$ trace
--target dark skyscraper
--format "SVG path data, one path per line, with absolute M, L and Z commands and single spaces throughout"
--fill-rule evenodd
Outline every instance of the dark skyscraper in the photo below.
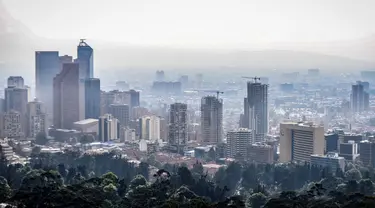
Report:
M 77 49 L 77 57 L 78 55 L 77 62 L 79 63 L 80 73 L 80 78 L 83 79 L 89 78 L 93 78 L 94 74 L 93 65 L 93 49 L 86 43 L 84 39 L 81 39 L 81 41 L 78 46 Z
M 187 117 L 187 104 L 179 103 L 175 103 L 170 105 L 169 126 L 169 136 L 168 134 L 169 145 L 173 147 L 179 152 L 181 151 L 181 147 L 185 146 L 187 143 L 187 122 L 188 124 Z
M 140 92 L 138 91 L 133 90 L 129 90 L 131 103 L 131 105 L 132 109 L 133 107 L 137 107 L 140 106 Z
M 247 87 L 247 92 L 248 96 L 247 97 L 248 101 L 247 102 L 247 107 L 245 101 L 245 113 L 248 109 L 248 113 L 249 124 L 248 128 L 253 131 L 254 137 L 256 142 L 262 141 L 268 132 L 268 85 L 260 83 L 254 82 L 248 82 Z
M 53 80 L 56 75 L 60 72 L 60 67 L 59 52 L 55 51 L 36 51 L 35 54 L 35 75 L 36 87 L 35 94 L 38 99 L 39 100 L 44 103 L 48 118 L 49 121 L 52 121 L 53 113 Z
M 222 129 L 223 109 L 223 105 L 222 100 L 215 98 L 217 97 L 211 96 L 206 96 L 208 97 L 203 97 L 201 101 L 201 124 L 202 142 L 203 142 L 207 144 L 217 144 L 222 142 Z
M 364 90 L 364 86 L 361 84 L 354 84 L 356 85 L 352 85 L 351 102 L 351 106 L 352 112 L 362 112 L 369 109 L 369 94 Z
M 85 80 L 85 117 L 86 119 L 91 118 L 98 119 L 100 115 L 100 97 L 101 93 L 100 88 L 100 79 L 94 78 L 89 78 Z

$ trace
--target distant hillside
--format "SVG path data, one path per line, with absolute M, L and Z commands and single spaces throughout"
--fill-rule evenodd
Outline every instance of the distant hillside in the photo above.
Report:
M 231 68 L 232 71 L 245 72 L 259 70 L 270 70 L 274 69 L 283 70 L 304 70 L 308 68 L 320 68 L 324 70 L 339 71 L 352 71 L 364 69 L 375 68 L 375 63 L 336 56 L 328 55 L 323 55 L 318 53 L 304 52 L 289 50 L 230 51 L 218 50 L 204 50 L 178 49 L 158 47 L 144 47 L 122 44 L 106 43 L 89 40 L 88 41 L 95 50 L 95 66 L 98 71 L 102 69 L 102 74 L 109 69 L 138 69 L 132 72 L 160 69 L 173 69 L 185 71 L 202 70 L 208 70 L 219 71 L 223 68 Z M 60 50 L 63 54 L 68 53 L 75 56 L 76 46 L 79 40 L 50 40 L 37 37 L 26 27 L 21 23 L 13 19 L 6 10 L 0 0 L 0 65 L 3 75 L 14 74 L 26 74 L 33 78 L 34 62 L 34 50 Z

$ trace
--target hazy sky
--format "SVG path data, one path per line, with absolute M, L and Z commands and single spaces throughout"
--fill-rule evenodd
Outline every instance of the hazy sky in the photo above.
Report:
M 53 38 L 76 38 L 84 37 L 92 39 L 109 40 L 119 40 L 125 42 L 137 44 L 148 44 L 190 46 L 215 45 L 225 46 L 238 45 L 250 45 L 256 42 L 296 42 L 325 41 L 360 38 L 375 34 L 375 0 L 2 0 L 13 17 L 21 21 L 37 35 Z

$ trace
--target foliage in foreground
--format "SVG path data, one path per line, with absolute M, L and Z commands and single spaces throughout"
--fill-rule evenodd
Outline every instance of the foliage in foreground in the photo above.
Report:
M 178 166 L 166 164 L 157 171 L 149 171 L 150 167 L 147 163 L 143 162 L 137 166 L 118 155 L 114 154 L 94 155 L 80 155 L 77 151 L 58 154 L 37 154 L 32 157 L 31 164 L 27 166 L 18 165 L 7 165 L 5 160 L 0 161 L 0 202 L 20 207 L 132 207 L 136 208 L 153 207 L 250 207 L 254 208 L 299 207 L 375 207 L 374 188 L 374 182 L 375 172 L 370 168 L 349 164 L 345 173 L 339 170 L 333 171 L 320 167 L 312 166 L 305 164 L 269 165 L 232 163 L 226 168 L 221 168 L 212 178 L 204 173 L 202 165 L 197 162 L 190 171 L 185 165 Z

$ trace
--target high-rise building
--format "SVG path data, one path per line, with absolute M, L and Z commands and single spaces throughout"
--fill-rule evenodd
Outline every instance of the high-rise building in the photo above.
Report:
M 202 142 L 208 144 L 214 144 L 221 143 L 223 139 L 222 136 L 222 131 L 223 125 L 222 127 L 223 111 L 223 105 L 222 100 L 220 100 L 213 96 L 206 96 L 208 97 L 203 97 L 201 100 L 201 126 Z
M 184 91 L 185 90 L 189 87 L 189 80 L 188 75 L 182 75 L 179 80 L 179 82 L 181 83 L 181 87 Z
M 358 151 L 358 144 L 351 140 L 347 142 L 340 143 L 339 148 L 339 155 L 340 157 L 344 157 L 347 161 L 355 161 L 358 156 L 359 156 Z
M 169 144 L 170 146 L 175 148 L 176 151 L 181 152 L 181 150 L 187 143 L 187 136 L 188 138 L 187 129 L 187 104 L 179 103 L 175 103 L 170 105 L 169 122 L 169 131 L 168 136 Z
M 362 112 L 368 110 L 369 104 L 369 93 L 364 90 L 364 86 L 361 84 L 354 84 L 356 85 L 352 85 L 351 100 L 351 106 L 352 112 Z
M 137 107 L 140 106 L 140 92 L 138 91 L 133 90 L 129 90 L 128 92 L 130 95 L 131 104 L 131 108 Z
M 11 110 L 7 112 L 3 114 L 2 113 L 1 121 L 0 119 L 1 123 L 2 137 L 13 138 L 18 138 L 16 139 L 23 138 L 24 138 L 25 135 L 23 130 L 22 128 L 22 124 L 23 120 L 21 115 L 18 111 L 12 110 Z
M 140 139 L 143 139 L 148 140 L 152 142 L 155 142 L 160 140 L 160 118 L 156 116 L 145 116 L 139 119 Z
M 247 156 L 247 149 L 249 145 L 253 143 L 252 133 L 249 129 L 243 128 L 233 131 L 229 131 L 227 134 L 227 147 L 226 149 L 227 153 L 227 157 L 233 158 L 237 158 L 239 157 L 245 159 Z
M 156 81 L 161 82 L 165 81 L 165 74 L 163 70 L 159 71 L 156 71 Z
M 73 57 L 68 55 L 63 55 L 65 56 L 59 56 L 59 61 L 60 69 L 59 73 L 61 71 L 64 64 L 69 63 L 73 63 Z
M 123 104 L 111 104 L 109 107 L 109 113 L 114 117 L 119 120 L 119 123 L 124 127 L 129 127 L 130 119 L 130 110 L 129 105 Z
M 24 82 L 24 81 L 23 77 L 19 76 L 10 76 L 7 81 L 7 86 L 10 87 L 19 88 L 23 88 L 25 87 Z
M 107 142 L 112 140 L 116 140 L 119 138 L 120 130 L 120 125 L 117 119 L 113 117 L 113 116 L 109 114 L 105 114 L 104 116 L 99 117 L 99 140 L 103 142 Z
M 26 107 L 28 100 L 28 90 L 25 88 L 23 88 L 9 87 L 5 89 L 5 111 L 15 110 L 21 113 L 21 115 L 25 115 L 26 113 Z
M 324 131 L 324 127 L 320 126 L 313 125 L 312 123 L 306 123 L 300 122 L 296 123 L 292 122 L 286 123 L 280 123 L 280 162 L 284 163 L 285 162 L 295 161 L 300 162 L 310 161 L 312 155 L 316 154 L 320 155 L 324 155 L 325 144 Z
M 375 167 L 375 142 L 366 140 L 365 141 L 361 141 L 359 145 L 359 157 L 364 166 L 368 166 Z
M 79 63 L 80 73 L 80 78 L 83 79 L 92 78 L 94 77 L 93 62 L 93 49 L 86 43 L 84 39 L 81 39 L 81 40 L 77 48 L 77 62 Z
M 60 64 L 59 56 L 59 52 L 55 51 L 36 51 L 35 54 L 35 60 L 36 58 L 35 65 L 36 63 L 35 70 L 35 78 L 36 84 L 35 95 L 40 101 L 44 103 L 49 122 L 52 122 L 53 116 L 53 80 L 56 75 L 61 71 L 62 67 Z
M 54 94 L 54 121 L 53 123 L 55 128 L 64 129 L 73 129 L 73 123 L 77 121 L 83 120 L 85 116 L 85 105 L 84 101 L 85 97 L 84 92 L 84 83 L 79 77 L 79 63 L 69 63 L 63 65 L 63 69 L 54 79 L 54 88 L 53 86 Z
M 268 107 L 268 85 L 256 82 L 247 82 L 247 103 L 245 102 L 245 116 L 248 116 L 248 124 L 247 128 L 253 131 L 253 137 L 256 142 L 263 141 L 265 137 L 268 132 L 268 120 L 269 116 Z M 245 123 L 247 124 L 247 120 Z
M 100 115 L 104 115 L 109 113 L 109 107 L 110 105 L 115 103 L 116 98 L 116 94 L 111 91 L 109 92 L 101 91 L 100 100 L 100 104 L 101 108 L 100 111 Z
M 45 112 L 43 108 L 43 104 L 35 98 L 34 101 L 28 103 L 27 106 L 27 136 L 31 138 L 35 138 L 38 134 L 39 133 L 46 133 L 47 131 L 46 120 L 46 116 Z
M 89 118 L 98 119 L 100 115 L 100 106 L 101 98 L 100 83 L 100 79 L 92 78 L 87 78 L 89 79 L 85 79 L 85 118 L 87 119 Z
M 326 154 L 328 152 L 338 152 L 339 142 L 339 135 L 336 133 L 332 133 L 330 134 L 325 134 L 325 150 Z
M 308 76 L 312 77 L 316 77 L 320 75 L 320 70 L 318 69 L 308 69 Z
M 19 113 L 22 131 L 24 134 L 26 131 L 26 108 L 28 101 L 28 90 L 23 84 L 23 78 L 21 77 L 9 77 L 8 82 L 8 86 L 5 90 L 5 112 L 17 111 Z

